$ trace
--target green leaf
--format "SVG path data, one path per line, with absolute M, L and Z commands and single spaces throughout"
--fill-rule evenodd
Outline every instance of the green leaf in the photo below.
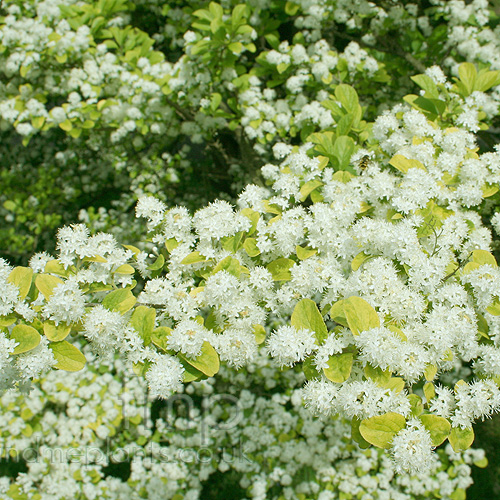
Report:
M 423 412 L 423 407 L 422 398 L 416 394 L 409 394 L 407 397 L 410 402 L 411 414 L 413 416 L 418 416 L 422 414 Z
M 33 270 L 28 267 L 22 267 L 20 266 L 13 269 L 8 276 L 7 281 L 15 285 L 19 290 L 19 299 L 24 300 L 28 293 L 32 284 Z
M 148 269 L 154 271 L 161 270 L 165 262 L 165 259 L 163 255 L 161 254 L 159 254 L 154 263 L 149 266 L 148 265 Z
M 352 296 L 345 300 L 344 299 L 343 307 L 345 316 L 349 327 L 354 335 L 357 336 L 360 332 L 372 329 L 380 326 L 380 320 L 374 308 L 362 298 L 356 296 Z
M 400 392 L 404 389 L 405 385 L 404 379 L 400 377 L 391 377 L 386 383 L 382 385 L 383 387 L 395 392 L 399 393 Z
M 260 213 L 251 209 L 247 207 L 247 208 L 242 209 L 240 213 L 251 221 L 252 224 L 250 229 L 248 230 L 247 235 L 250 235 L 254 233 L 257 227 L 258 222 L 260 218 Z
M 297 13 L 300 7 L 300 5 L 294 2 L 287 1 L 285 5 L 285 13 L 289 16 L 295 16 Z
M 238 278 L 240 277 L 241 273 L 247 269 L 243 266 L 242 266 L 238 260 L 230 256 L 227 256 L 215 266 L 210 275 L 214 275 L 218 272 L 224 270 Z
M 184 359 L 183 359 L 179 357 L 179 360 L 183 366 L 184 367 L 183 382 L 186 383 L 205 378 L 205 375 L 200 371 L 195 368 Z
M 70 274 L 69 273 L 64 267 L 57 259 L 52 259 L 54 260 L 51 260 L 46 263 L 44 271 L 45 273 L 56 274 L 60 276 L 66 277 Z
M 303 328 L 308 329 L 314 332 L 318 343 L 323 342 L 328 336 L 328 331 L 322 316 L 315 302 L 310 299 L 303 299 L 297 303 L 291 317 L 291 325 L 297 329 L 301 329 Z
M 216 93 L 212 93 L 211 98 L 210 105 L 210 109 L 213 111 L 215 111 L 219 106 L 222 100 L 222 97 L 220 93 L 214 92 Z
M 122 289 L 116 290 L 110 293 L 103 299 L 102 304 L 104 307 L 112 311 L 116 311 L 123 314 L 131 309 L 135 304 L 137 300 L 129 288 Z
M 466 89 L 467 93 L 464 97 L 470 95 L 474 91 L 475 83 L 476 85 L 477 72 L 474 64 L 467 62 L 460 64 L 458 71 L 459 76 L 461 81 Z
M 491 304 L 491 305 L 486 308 L 486 311 L 490 314 L 496 316 L 500 316 L 500 302 L 498 299 Z
M 73 127 L 71 121 L 70 121 L 67 119 L 60 123 L 59 122 L 59 127 L 63 130 L 69 132 Z
M 240 54 L 242 52 L 243 48 L 243 46 L 241 42 L 233 42 L 228 45 L 228 48 L 232 53 L 236 54 Z
M 474 440 L 474 432 L 472 428 L 462 429 L 458 427 L 453 427 L 448 438 L 451 445 L 454 451 L 458 452 L 467 450 L 472 444 Z
M 274 281 L 288 281 L 291 279 L 291 275 L 290 268 L 294 266 L 296 262 L 291 259 L 285 258 L 280 258 L 274 261 L 273 261 L 266 266 L 267 270 L 271 273 Z
M 241 248 L 244 235 L 244 231 L 241 231 L 230 237 L 226 237 L 221 240 L 222 246 L 224 249 L 234 254 Z
M 419 418 L 424 426 L 428 431 L 431 435 L 432 445 L 437 447 L 443 443 L 447 439 L 450 434 L 451 425 L 449 421 L 445 418 L 436 415 L 430 414 L 419 415 Z
M 458 488 L 451 492 L 449 496 L 450 500 L 466 500 L 467 494 L 466 496 L 466 491 L 462 488 Z
M 145 306 L 138 306 L 134 311 L 131 317 L 130 322 L 132 326 L 139 334 L 143 340 L 146 346 L 150 344 L 153 330 L 155 325 L 155 321 L 156 313 L 155 309 Z
M 485 456 L 481 459 L 473 462 L 475 466 L 476 466 L 480 468 L 486 468 L 488 465 L 488 460 Z
M 335 158 L 337 158 L 339 165 L 337 170 L 345 170 L 349 168 L 350 164 L 350 160 L 352 155 L 354 151 L 355 145 L 354 141 L 351 137 L 347 136 L 338 137 L 333 146 L 333 154 Z
M 395 435 L 405 427 L 406 423 L 404 416 L 394 412 L 390 412 L 383 415 L 373 417 L 361 421 L 359 428 L 359 430 L 363 438 L 372 445 L 382 448 L 389 448 Z
M 162 326 L 153 330 L 152 336 L 151 338 L 154 345 L 164 351 L 168 351 L 168 344 L 167 346 L 168 339 L 172 331 L 169 327 Z
M 57 342 L 64 340 L 67 337 L 71 330 L 71 326 L 64 323 L 60 323 L 57 325 L 52 321 L 46 321 L 43 325 L 43 330 L 45 335 L 50 341 Z
M 432 79 L 428 76 L 424 74 L 420 74 L 411 77 L 411 81 L 412 80 L 421 88 L 426 91 L 426 97 L 438 99 L 439 97 L 439 92 L 437 86 Z
M 53 352 L 54 356 L 57 361 L 55 368 L 72 372 L 81 370 L 85 365 L 86 359 L 82 352 L 77 348 L 65 340 L 60 342 L 54 342 L 48 345 Z
M 15 326 L 12 330 L 10 337 L 13 340 L 19 343 L 14 349 L 13 354 L 19 354 L 30 351 L 39 345 L 41 337 L 38 331 L 34 328 L 28 325 L 22 324 Z
M 35 286 L 45 298 L 47 301 L 51 296 L 54 289 L 59 285 L 64 283 L 62 280 L 54 276 L 46 274 L 38 274 L 35 279 Z
M 317 369 L 312 356 L 307 358 L 306 358 L 302 364 L 302 368 L 304 375 L 305 376 L 307 380 L 311 380 L 320 378 L 322 376 L 321 374 Z
M 355 112 L 359 105 L 359 100 L 358 95 L 355 89 L 349 85 L 341 84 L 336 87 L 334 92 L 337 99 L 342 105 L 346 111 L 351 112 Z
M 0 328 L 3 327 L 7 327 L 11 325 L 17 321 L 17 315 L 12 313 L 11 314 L 3 316 L 0 315 Z
M 135 272 L 135 270 L 131 265 L 127 264 L 123 264 L 113 271 L 114 273 L 121 274 L 134 274 Z
M 330 380 L 337 383 L 342 383 L 348 379 L 349 379 L 351 373 L 353 362 L 353 353 L 344 353 L 331 356 L 328 361 L 328 368 L 324 368 L 323 371 L 326 377 Z
M 486 183 L 482 187 L 483 198 L 487 198 L 492 196 L 497 193 L 500 189 L 498 185 L 494 184 L 490 184 Z
M 500 85 L 500 71 L 496 70 L 497 71 L 488 71 L 484 73 L 480 73 L 476 81 L 475 86 L 475 90 L 479 91 L 484 92 L 495 86 Z
M 206 341 L 203 344 L 201 354 L 195 359 L 190 359 L 183 355 L 178 352 L 177 356 L 193 367 L 197 370 L 210 377 L 215 375 L 219 370 L 220 366 L 219 357 L 217 353 L 213 347 Z
M 356 417 L 354 417 L 351 422 L 351 438 L 358 444 L 361 449 L 366 449 L 370 447 L 370 443 L 365 440 L 361 434 L 359 430 L 360 424 L 361 424 L 361 420 Z

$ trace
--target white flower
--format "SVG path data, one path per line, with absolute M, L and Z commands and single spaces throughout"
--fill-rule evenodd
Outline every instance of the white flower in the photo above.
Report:
M 432 453 L 433 446 L 430 434 L 417 419 L 411 419 L 407 421 L 407 426 L 396 435 L 392 441 L 392 454 L 395 468 L 397 472 L 402 472 L 406 471 L 413 474 L 421 472 L 426 472 L 431 469 L 435 458 Z
M 153 364 L 146 373 L 145 377 L 148 383 L 151 394 L 154 397 L 158 397 L 164 399 L 168 398 L 172 393 L 181 390 L 182 386 L 182 380 L 184 372 L 184 368 L 178 359 L 168 355 L 158 355 Z
M 282 326 L 272 333 L 267 340 L 266 345 L 271 356 L 275 358 L 280 365 L 284 365 L 291 366 L 298 361 L 302 361 L 318 347 L 315 342 L 315 336 L 313 331 L 306 329 L 297 329 L 291 326 Z

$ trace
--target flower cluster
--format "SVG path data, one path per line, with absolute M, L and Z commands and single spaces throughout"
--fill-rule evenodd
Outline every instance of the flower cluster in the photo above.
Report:
M 26 395 L 10 392 L 0 397 L 0 447 L 4 462 L 26 470 L 17 474 L 0 476 L 0 492 L 4 498 L 30 498 L 35 495 L 48 496 L 55 500 L 64 499 L 69 495 L 87 500 L 95 498 L 121 499 L 125 496 L 133 497 L 140 491 L 149 498 L 175 499 L 180 497 L 195 500 L 205 495 L 216 494 L 220 484 L 213 479 L 221 474 L 232 479 L 223 486 L 254 500 L 283 498 L 293 500 L 305 495 L 314 500 L 330 500 L 341 495 L 347 499 L 366 495 L 409 500 L 418 495 L 438 496 L 447 500 L 470 486 L 472 465 L 486 466 L 484 451 L 477 449 L 455 454 L 449 446 L 440 450 L 433 461 L 430 475 L 411 476 L 406 473 L 394 474 L 390 458 L 377 449 L 363 450 L 350 446 L 348 423 L 338 419 L 316 419 L 301 403 L 302 373 L 292 370 L 281 370 L 265 356 L 259 356 L 250 372 L 245 374 L 232 369 L 223 369 L 218 378 L 193 383 L 182 393 L 160 404 L 148 392 L 144 379 L 133 375 L 119 359 L 110 359 L 105 373 L 91 366 L 62 378 L 54 370 L 40 379 L 39 385 Z M 407 433 L 412 433 L 413 450 L 418 451 L 420 423 L 409 422 Z M 92 356 L 87 346 L 82 349 L 91 360 Z

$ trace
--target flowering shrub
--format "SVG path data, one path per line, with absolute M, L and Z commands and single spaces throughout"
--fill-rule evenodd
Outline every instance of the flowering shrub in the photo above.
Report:
M 438 451 L 438 460 L 433 461 L 430 475 L 411 477 L 407 474 L 394 475 L 389 459 L 379 450 L 361 450 L 350 443 L 350 427 L 340 420 L 317 419 L 301 405 L 302 373 L 292 370 L 281 371 L 264 356 L 259 356 L 250 372 L 244 375 L 232 369 L 223 369 L 218 377 L 186 386 L 186 392 L 168 400 L 161 407 L 148 396 L 144 379 L 131 375 L 120 360 L 112 360 L 104 374 L 90 367 L 61 378 L 56 371 L 49 372 L 29 395 L 9 392 L 1 397 L 2 416 L 0 425 L 2 449 L 12 465 L 24 465 L 25 471 L 11 478 L 7 476 L 0 478 L 0 490 L 4 498 L 29 499 L 39 495 L 61 500 L 70 496 L 84 499 L 101 498 L 195 499 L 221 495 L 216 482 L 217 475 L 233 477 L 232 499 L 240 493 L 252 499 L 277 498 L 310 498 L 326 500 L 340 496 L 346 499 L 367 495 L 411 500 L 416 495 L 452 499 L 471 484 L 470 464 L 485 465 L 484 451 L 476 450 L 454 453 L 449 446 Z M 91 360 L 93 355 L 85 349 Z
M 101 357 L 119 351 L 147 380 L 152 395 L 164 398 L 181 389 L 182 383 L 217 374 L 221 361 L 236 368 L 252 366 L 260 351 L 266 351 L 281 367 L 300 363 L 308 380 L 304 390 L 305 403 L 320 414 L 341 416 L 352 421 L 352 437 L 360 445 L 390 448 L 398 468 L 415 472 L 429 468 L 432 448 L 448 440 L 456 452 L 469 448 L 474 438 L 472 423 L 500 409 L 498 329 L 499 268 L 489 249 L 491 234 L 474 208 L 499 190 L 500 168 L 499 153 L 477 154 L 473 135 L 465 129 L 456 110 L 462 94 L 478 93 L 498 80 L 495 72 L 477 74 L 473 65 L 463 64 L 455 86 L 424 76 L 416 79 L 426 90 L 424 96 L 407 99 L 415 109 L 401 105 L 379 117 L 371 127 L 362 132 L 356 91 L 344 84 L 336 88 L 336 112 L 342 116 L 336 129 L 312 136 L 326 156 L 309 156 L 313 143 L 294 148 L 282 143 L 274 147 L 275 156 L 284 158 L 279 166 L 268 164 L 261 170 L 270 187 L 248 186 L 239 197 L 237 210 L 220 200 L 190 216 L 185 208 L 168 208 L 152 196 L 140 199 L 136 215 L 147 218 L 156 261 L 148 266 L 146 253 L 131 245 L 120 248 L 109 233 L 91 236 L 83 224 L 61 229 L 58 234 L 58 258 L 41 253 L 33 257 L 28 268 L 3 266 L 3 386 L 24 385 L 51 367 L 70 370 L 82 369 L 86 357 L 67 339 L 72 330 L 86 338 Z M 145 279 L 143 290 L 134 296 L 133 264 Z M 451 371 L 454 387 L 440 385 L 437 376 Z M 470 365 L 478 379 L 466 382 L 461 372 Z M 356 158 L 364 154 L 372 157 L 363 170 L 356 166 Z M 370 149 L 359 148 L 355 141 L 365 134 Z
M 20 263 L 35 250 L 53 250 L 55 227 L 80 219 L 95 229 L 111 232 L 122 240 L 140 238 L 141 228 L 130 215 L 137 199 L 147 193 L 173 205 L 180 203 L 198 209 L 216 198 L 234 199 L 247 183 L 259 181 L 259 168 L 271 159 L 271 148 L 277 141 L 292 144 L 306 141 L 308 136 L 333 125 L 332 106 L 323 106 L 339 83 L 354 85 L 369 121 L 416 89 L 410 77 L 437 63 L 449 77 L 463 60 L 500 70 L 496 21 L 485 0 L 469 2 L 436 0 L 426 3 L 321 1 L 317 2 L 248 2 L 243 6 L 234 1 L 212 2 L 158 2 L 102 0 L 81 4 L 73 0 L 11 0 L 2 4 L 0 23 L 0 126 L 5 166 L 1 173 L 0 214 L 0 233 L 10 260 Z M 477 106 L 487 115 L 486 123 L 494 123 L 499 93 L 494 89 L 487 103 L 477 103 L 471 95 L 464 109 L 474 128 Z M 484 133 L 480 141 L 495 142 L 493 134 Z M 18 178 L 24 178 L 24 191 L 18 189 Z
M 500 150 L 480 152 L 478 142 L 496 121 L 500 80 L 497 59 L 491 58 L 491 70 L 483 64 L 498 43 L 488 25 L 487 3 L 433 2 L 436 7 L 423 13 L 418 6 L 360 4 L 347 10 L 343 2 L 277 4 L 267 11 L 260 5 L 204 4 L 184 10 L 152 3 L 150 12 L 179 21 L 177 28 L 150 35 L 132 24 L 131 3 L 101 1 L 95 4 L 32 2 L 11 2 L 2 21 L 0 67 L 9 80 L 1 86 L 2 133 L 23 135 L 23 149 L 58 137 L 64 146 L 49 145 L 36 185 L 46 207 L 61 197 L 69 203 L 115 188 L 115 212 L 82 211 L 81 218 L 108 232 L 91 232 L 85 224 L 71 224 L 58 230 L 56 250 L 34 254 L 27 266 L 14 267 L 0 258 L 0 389 L 30 390 L 32 380 L 49 377 L 51 368 L 78 373 L 90 358 L 95 365 L 121 358 L 121 371 L 142 376 L 152 397 L 168 399 L 191 382 L 210 379 L 231 369 L 251 374 L 267 358 L 296 376 L 291 386 L 304 382 L 302 398 L 338 439 L 348 421 L 354 445 L 348 445 L 349 456 L 373 459 L 366 470 L 387 469 L 390 455 L 397 473 L 436 473 L 446 460 L 470 461 L 474 422 L 500 410 L 500 280 L 491 229 L 499 231 Z M 251 178 L 232 205 L 230 190 L 192 215 L 186 207 L 167 204 L 171 182 L 180 182 L 183 168 L 192 169 L 182 182 L 196 183 L 195 151 L 211 151 L 232 172 L 236 187 Z M 328 500 L 328 491 L 344 490 L 310 459 L 316 486 L 289 485 L 297 464 L 267 466 L 269 457 L 259 458 L 261 479 L 255 480 L 256 469 L 237 469 L 249 494 L 259 499 L 279 481 L 287 499 L 295 492 Z M 26 148 L 15 167 L 7 173 L 3 209 L 25 221 L 39 199 L 29 199 L 14 186 L 12 176 L 31 169 L 38 158 Z M 59 194 L 52 201 L 45 187 L 64 170 L 68 177 L 85 175 L 102 161 L 101 182 L 83 182 L 75 191 L 62 176 Z M 420 49 L 391 53 L 391 45 L 377 43 L 401 27 L 418 27 L 431 42 L 403 36 L 400 46 Z M 372 32 L 339 48 L 322 36 L 333 26 L 346 25 L 349 37 L 369 22 Z M 94 430 L 104 440 L 121 421 L 112 406 Z M 284 383 L 279 386 L 303 424 L 308 418 Z M 61 213 L 46 217 L 40 210 L 35 233 L 61 221 Z M 280 34 L 291 16 L 294 34 L 281 41 Z M 127 211 L 137 198 L 137 221 L 129 225 Z M 142 232 L 142 219 L 147 219 L 148 240 L 131 245 Z M 14 226 L 5 233 L 22 249 Z M 182 480 L 172 486 L 172 496 L 186 486 Z M 81 341 L 88 343 L 93 354 L 81 352 Z M 169 171 L 163 160 L 177 155 Z M 152 47 L 156 41 L 173 60 Z M 431 64 L 438 55 L 443 57 L 442 67 Z M 410 67 L 423 73 L 406 78 Z M 147 432 L 136 438 L 145 444 L 150 437 Z M 159 465 L 153 474 L 170 474 Z M 96 465 L 92 478 L 104 477 Z M 438 42 L 448 37 L 443 54 Z M 189 205 L 189 196 L 173 199 Z M 206 154 L 197 165 L 211 163 Z M 234 151 L 223 141 L 231 136 Z M 421 486 L 435 492 L 435 483 Z

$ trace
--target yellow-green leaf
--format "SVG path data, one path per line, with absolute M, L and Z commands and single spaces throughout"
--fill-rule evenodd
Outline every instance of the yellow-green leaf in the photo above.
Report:
M 47 301 L 51 296 L 54 289 L 59 285 L 64 283 L 62 280 L 55 276 L 50 275 L 46 274 L 40 274 L 36 276 L 35 285 L 40 292 L 45 298 Z
M 498 299 L 491 304 L 491 305 L 486 308 L 486 311 L 490 314 L 496 316 L 500 316 L 500 302 Z
M 112 311 L 116 311 L 123 314 L 131 309 L 135 304 L 137 299 L 132 293 L 129 288 L 122 289 L 116 290 L 110 293 L 103 299 L 102 304 L 104 307 Z
M 135 273 L 135 269 L 130 265 L 128 264 L 124 264 L 120 266 L 114 271 L 114 273 L 123 274 L 133 274 Z
M 60 123 L 59 122 L 59 127 L 63 130 L 69 132 L 73 127 L 71 121 L 70 121 L 67 119 Z
M 304 184 L 300 189 L 301 199 L 301 201 L 303 201 L 308 197 L 310 193 L 319 187 L 324 185 L 324 183 L 318 179 L 312 179 Z
M 323 369 L 325 376 L 330 380 L 337 383 L 342 383 L 347 380 L 350 376 L 352 368 L 353 362 L 353 353 L 344 353 L 331 356 L 328 361 L 328 368 Z
M 80 350 L 68 342 L 64 340 L 60 342 L 52 342 L 49 346 L 53 352 L 54 356 L 57 361 L 55 368 L 67 371 L 79 371 L 85 366 L 86 358 Z
M 428 382 L 424 384 L 423 389 L 424 395 L 428 403 L 429 401 L 435 397 L 436 394 L 434 384 L 430 383 L 432 382 Z
M 356 296 L 352 296 L 344 300 L 343 307 L 345 316 L 349 327 L 355 336 L 359 335 L 360 332 L 372 329 L 380 326 L 380 320 L 374 308 L 362 298 Z
M 330 316 L 333 321 L 343 326 L 348 327 L 347 320 L 344 311 L 344 300 L 340 300 L 333 304 L 330 310 Z
M 474 250 L 472 253 L 472 261 L 481 265 L 490 265 L 495 268 L 498 267 L 495 257 L 489 252 L 484 250 Z
M 265 341 L 266 337 L 266 333 L 265 329 L 262 325 L 258 324 L 254 324 L 253 327 L 254 334 L 256 339 L 256 343 L 260 345 L 261 344 Z
M 284 258 L 280 258 L 266 265 L 267 270 L 272 274 L 274 281 L 287 281 L 291 279 L 291 275 L 290 268 L 296 263 L 292 259 Z
M 359 252 L 352 261 L 351 264 L 351 269 L 354 271 L 358 270 L 361 265 L 367 260 L 374 256 L 367 254 L 363 253 L 365 252 Z
M 430 433 L 433 446 L 438 446 L 444 442 L 448 437 L 450 433 L 451 428 L 451 424 L 446 418 L 432 414 L 426 414 L 418 416 L 424 426 L 428 431 Z
M 423 407 L 422 398 L 416 394 L 409 394 L 407 397 L 410 403 L 411 413 L 412 416 L 418 416 L 423 413 Z
M 159 348 L 164 351 L 168 351 L 168 344 L 167 346 L 168 339 L 172 331 L 169 327 L 162 326 L 153 330 L 151 339 L 153 344 Z
M 499 186 L 495 184 L 485 184 L 482 188 L 483 198 L 487 198 L 492 196 L 498 192 L 499 190 Z
M 434 379 L 437 373 L 437 366 L 434 364 L 428 364 L 424 372 L 425 379 L 430 382 L 431 381 Z
M 400 392 L 404 389 L 405 385 L 404 379 L 400 377 L 392 377 L 387 381 L 388 382 L 382 385 L 382 386 L 395 392 Z
M 60 323 L 57 325 L 52 321 L 46 321 L 43 325 L 43 330 L 45 335 L 50 341 L 57 342 L 64 340 L 67 337 L 71 330 L 71 326 L 64 323 Z
M 19 354 L 30 351 L 39 345 L 41 336 L 38 331 L 34 328 L 28 325 L 21 324 L 15 326 L 10 334 L 10 338 L 18 343 L 13 352 L 13 354 Z
M 371 379 L 380 386 L 384 387 L 388 384 L 391 377 L 391 372 L 389 369 L 383 370 L 379 367 L 374 367 L 368 363 L 364 369 L 365 376 Z
M 9 275 L 7 281 L 15 285 L 19 290 L 19 299 L 24 300 L 28 293 L 30 289 L 32 282 L 33 270 L 28 267 L 22 267 L 20 266 L 13 269 Z
M 472 444 L 474 440 L 474 432 L 472 428 L 462 429 L 458 427 L 453 427 L 448 438 L 451 445 L 454 451 L 458 452 L 467 450 Z
M 53 259 L 53 260 L 48 261 L 45 266 L 44 272 L 46 273 L 55 274 L 65 277 L 69 276 L 69 271 L 65 269 L 63 265 L 57 259 Z
M 472 63 L 467 62 L 460 64 L 458 71 L 459 76 L 461 81 L 464 85 L 467 91 L 467 95 L 470 95 L 473 91 L 476 83 L 477 73 L 475 66 Z
M 321 343 L 328 335 L 328 331 L 322 316 L 315 302 L 310 299 L 303 299 L 297 303 L 291 317 L 291 325 L 298 329 L 307 329 L 313 331 L 318 342 Z
M 145 306 L 138 306 L 134 311 L 131 317 L 130 322 L 132 326 L 139 334 L 143 340 L 146 346 L 150 344 L 153 331 L 155 325 L 155 321 L 156 313 L 155 309 Z
M 162 269 L 163 266 L 165 262 L 165 259 L 163 255 L 161 254 L 160 253 L 154 263 L 149 266 L 148 269 L 154 271 Z
M 246 238 L 243 244 L 243 247 L 247 253 L 250 257 L 254 257 L 258 256 L 261 252 L 258 247 L 255 238 Z
M 314 255 L 317 253 L 317 249 L 314 249 L 304 248 L 298 245 L 296 247 L 296 252 L 297 256 L 301 261 L 305 260 Z
M 220 366 L 219 357 L 217 353 L 213 347 L 206 340 L 203 344 L 201 354 L 195 359 L 190 359 L 180 354 L 178 354 L 179 357 L 199 371 L 208 376 L 214 376 L 219 370 Z
M 426 170 L 423 164 L 419 161 L 415 159 L 408 159 L 404 156 L 400 154 L 395 154 L 392 158 L 388 163 L 403 173 L 407 173 L 409 169 L 413 168 L 417 168 L 421 169 Z
M 198 263 L 200 262 L 204 262 L 206 261 L 206 257 L 202 256 L 199 251 L 195 251 L 186 256 L 181 262 L 181 264 L 185 264 L 185 265 Z
M 382 415 L 363 420 L 360 424 L 359 430 L 363 438 L 368 442 L 375 446 L 382 448 L 389 448 L 395 435 L 405 427 L 406 423 L 404 416 L 400 414 L 392 412 Z

